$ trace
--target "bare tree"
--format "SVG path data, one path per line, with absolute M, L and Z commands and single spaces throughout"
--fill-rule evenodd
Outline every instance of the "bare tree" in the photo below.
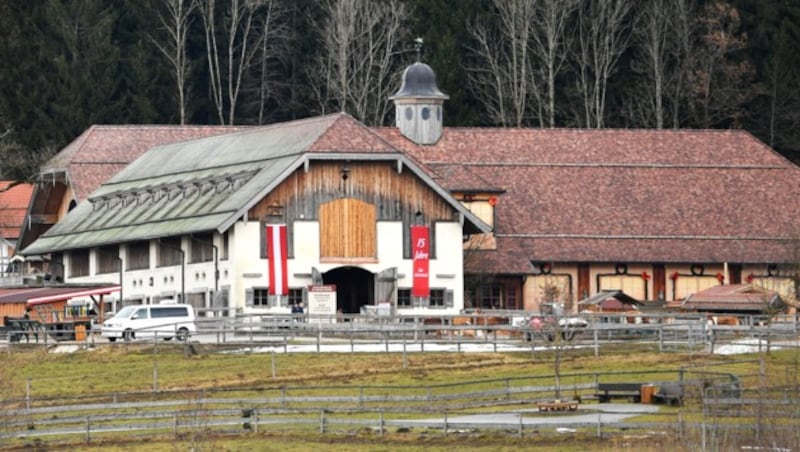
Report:
M 586 127 L 603 128 L 608 81 L 614 73 L 621 54 L 627 49 L 630 36 L 628 28 L 630 21 L 631 2 L 627 0 L 588 0 L 578 11 L 578 45 L 576 63 L 578 67 L 578 89 L 583 99 Z
M 187 56 L 186 38 L 188 30 L 191 25 L 191 14 L 197 7 L 197 0 L 162 0 L 165 11 L 158 15 L 166 35 L 162 42 L 152 36 L 150 37 L 156 46 L 166 58 L 171 66 L 177 89 L 180 125 L 186 124 L 187 110 L 187 85 L 189 78 L 189 67 Z
M 279 0 L 230 0 L 222 18 L 218 18 L 216 0 L 202 0 L 200 10 L 204 25 L 211 92 L 217 111 L 218 118 L 221 124 L 234 124 L 238 100 L 246 77 L 258 52 L 268 48 L 262 39 L 281 39 L 275 33 L 274 23 L 279 20 L 277 12 L 282 10 L 279 6 Z M 222 30 L 218 32 L 220 25 Z
M 333 109 L 347 112 L 369 125 L 381 125 L 392 108 L 388 98 L 397 87 L 392 81 L 399 71 L 401 62 L 399 57 L 409 36 L 405 25 L 408 15 L 405 5 L 398 0 L 379 2 L 368 0 L 325 0 L 322 4 L 323 17 L 316 25 L 320 34 L 319 51 L 313 64 L 309 69 L 309 76 L 312 82 L 312 94 L 318 104 L 321 114 Z
M 673 53 L 671 59 L 674 65 L 674 78 L 671 89 L 672 95 L 672 128 L 680 128 L 680 115 L 681 109 L 687 97 L 687 76 L 693 64 L 692 40 L 695 30 L 695 23 L 693 19 L 694 7 L 694 0 L 675 0 L 672 35 L 677 39 L 676 45 L 672 48 Z
M 536 0 L 492 0 L 498 20 L 494 22 L 483 21 L 472 24 L 470 30 L 475 42 L 472 51 L 478 62 L 477 66 L 468 69 L 469 81 L 478 98 L 488 112 L 491 121 L 502 126 L 522 126 L 532 110 L 537 112 L 541 122 L 541 101 L 540 92 L 536 87 L 535 73 L 530 52 L 531 42 L 534 34 L 535 20 L 537 13 Z M 544 38 L 542 46 L 547 47 L 546 38 Z M 556 60 L 554 56 L 553 65 L 554 71 Z M 558 34 L 555 28 L 552 33 Z
M 544 105 L 546 117 L 546 124 L 550 127 L 555 127 L 555 92 L 556 78 L 561 71 L 563 65 L 568 56 L 569 39 L 566 33 L 567 25 L 578 5 L 578 0 L 542 0 L 534 4 L 532 43 L 536 57 L 541 63 L 544 81 L 547 88 Z
M 287 53 L 287 38 L 289 31 L 285 20 L 275 20 L 276 17 L 285 17 L 286 10 L 283 4 L 272 2 L 259 23 L 261 38 L 259 60 L 260 64 L 258 90 L 258 124 L 264 124 L 266 120 L 266 111 L 267 103 L 272 96 L 274 76 L 271 72 L 270 60 L 281 60 Z
M 673 35 L 673 19 L 675 15 L 675 0 L 648 0 L 644 5 L 640 22 L 634 34 L 641 55 L 634 63 L 634 68 L 639 70 L 644 76 L 647 95 L 647 103 L 652 113 L 648 115 L 654 123 L 655 128 L 660 129 L 664 128 L 664 117 L 665 113 L 664 100 L 666 87 L 668 79 L 668 58 L 672 54 L 671 47 L 675 44 L 671 39 Z

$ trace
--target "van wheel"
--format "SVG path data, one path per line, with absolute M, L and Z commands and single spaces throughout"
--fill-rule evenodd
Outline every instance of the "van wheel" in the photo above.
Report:
M 123 339 L 125 342 L 129 342 L 134 338 L 134 334 L 132 330 L 128 329 L 123 332 Z
M 114 337 L 110 337 L 109 336 L 108 341 L 112 343 L 116 341 L 116 338 Z
M 180 341 L 184 341 L 188 340 L 190 333 L 189 335 L 189 330 L 186 328 L 180 328 L 177 333 L 176 338 Z

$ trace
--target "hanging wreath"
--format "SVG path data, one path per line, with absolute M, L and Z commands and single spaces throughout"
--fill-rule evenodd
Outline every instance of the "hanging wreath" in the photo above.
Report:
M 719 271 L 716 275 L 715 274 L 716 278 L 720 283 L 720 284 L 724 284 L 724 279 L 725 279 L 724 275 L 720 272 Z
M 651 276 L 645 271 L 643 272 L 642 272 L 641 276 L 643 280 L 647 281 L 651 279 Z
M 627 274 L 628 269 L 626 264 L 622 263 L 618 263 L 615 267 L 615 271 L 617 275 Z
M 541 273 L 544 274 L 550 274 L 552 271 L 552 265 L 549 263 L 542 263 L 541 266 Z
M 690 268 L 691 274 L 695 276 L 702 276 L 704 272 L 704 268 L 703 265 L 699 264 L 693 264 Z
M 748 284 L 752 284 L 754 279 L 754 276 L 751 272 L 746 278 L 746 280 Z
M 490 206 L 494 206 L 497 205 L 498 201 L 498 198 L 494 196 L 492 196 L 488 198 L 488 202 Z
M 679 273 L 677 272 L 675 272 L 670 275 L 670 279 L 674 281 L 678 279 L 679 277 Z
M 771 264 L 767 265 L 767 272 L 768 276 L 776 276 L 778 273 L 778 266 L 775 264 Z

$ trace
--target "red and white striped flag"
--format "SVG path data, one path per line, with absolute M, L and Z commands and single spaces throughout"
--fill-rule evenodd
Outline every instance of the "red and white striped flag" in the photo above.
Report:
M 287 257 L 287 238 L 286 225 L 282 224 L 268 224 L 266 227 L 268 270 L 269 274 L 269 295 L 288 295 Z

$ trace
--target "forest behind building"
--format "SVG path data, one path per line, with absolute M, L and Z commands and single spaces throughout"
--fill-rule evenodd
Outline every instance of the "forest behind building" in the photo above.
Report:
M 800 2 L 783 0 L 146 0 L 128 1 L 86 0 L 0 1 L 0 173 L 4 179 L 34 180 L 41 164 L 93 124 L 266 124 L 343 110 L 369 125 L 392 125 L 394 118 L 389 96 L 398 89 L 403 68 L 419 59 L 434 68 L 440 89 L 451 97 L 444 106 L 446 126 L 621 128 L 733 128 L 747 130 L 795 162 L 800 162 Z

